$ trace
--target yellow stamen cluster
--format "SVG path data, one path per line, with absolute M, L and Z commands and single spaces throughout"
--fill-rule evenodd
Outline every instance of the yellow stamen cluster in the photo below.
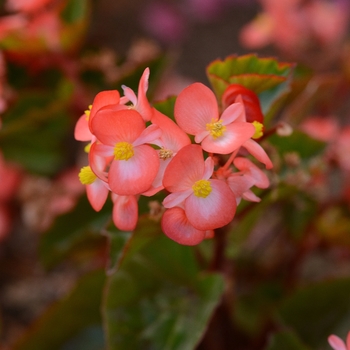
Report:
M 263 136 L 263 128 L 264 128 L 263 124 L 257 121 L 256 121 L 252 122 L 252 123 L 255 128 L 255 132 L 253 136 L 251 137 L 254 139 L 258 139 Z
M 226 126 L 223 125 L 221 120 L 217 121 L 216 122 L 213 118 L 211 123 L 206 124 L 206 130 L 210 131 L 211 136 L 215 139 L 222 136 L 224 133 L 226 129 Z
M 83 185 L 89 185 L 93 183 L 97 178 L 97 177 L 93 172 L 90 167 L 91 166 L 84 166 L 80 171 L 78 176 L 80 181 Z
M 115 160 L 129 160 L 134 154 L 133 145 L 127 142 L 118 142 L 114 148 L 114 152 Z
M 163 148 L 161 148 L 159 152 L 159 155 L 160 159 L 165 160 L 172 157 L 173 155 L 173 151 Z
M 89 105 L 88 108 L 89 109 L 84 111 L 84 112 L 86 116 L 86 120 L 88 120 L 90 116 L 92 105 Z
M 207 180 L 199 180 L 195 182 L 195 183 L 192 187 L 192 188 L 194 192 L 195 196 L 205 198 L 210 194 L 212 190 L 210 182 Z

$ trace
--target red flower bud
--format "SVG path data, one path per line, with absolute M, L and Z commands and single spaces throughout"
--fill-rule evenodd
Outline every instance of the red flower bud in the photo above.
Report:
M 264 118 L 262 113 L 259 99 L 257 95 L 251 90 L 241 85 L 237 84 L 231 84 L 225 91 L 222 97 L 223 108 L 226 109 L 229 105 L 233 104 L 238 96 L 241 95 L 242 97 L 245 109 L 247 122 L 251 122 L 257 121 L 263 124 Z

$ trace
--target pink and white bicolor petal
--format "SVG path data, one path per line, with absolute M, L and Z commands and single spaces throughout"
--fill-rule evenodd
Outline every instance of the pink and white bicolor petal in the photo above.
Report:
M 242 146 L 243 147 L 252 155 L 259 161 L 264 164 L 265 164 L 266 169 L 270 169 L 274 166 L 273 165 L 270 159 L 263 148 L 255 141 L 251 139 L 245 141 Z
M 235 102 L 227 107 L 222 114 L 220 118 L 221 121 L 222 119 L 222 124 L 224 125 L 228 125 L 232 123 L 233 122 L 241 122 L 246 121 L 245 118 L 245 111 L 243 103 L 237 102 Z
M 114 160 L 112 161 L 109 173 L 109 184 L 112 191 L 119 195 L 135 195 L 147 191 L 150 187 L 157 174 L 159 166 L 159 160 L 157 152 L 150 146 L 146 145 L 141 145 L 134 148 L 134 154 L 129 160 Z
M 107 145 L 115 146 L 115 144 L 122 141 L 132 143 L 137 139 L 145 128 L 145 124 L 139 113 L 133 110 L 122 110 L 118 111 L 106 110 L 102 110 L 96 114 L 91 124 L 92 131 L 99 141 Z
M 228 125 L 226 125 L 226 129 L 222 136 L 215 138 L 210 135 L 204 138 L 201 144 L 203 149 L 208 152 L 222 154 L 227 154 L 231 153 L 236 150 L 244 144 L 248 140 L 254 135 L 255 129 L 253 125 L 249 123 L 243 122 L 235 122 Z
M 199 230 L 193 227 L 187 218 L 184 210 L 178 207 L 174 207 L 165 211 L 162 218 L 161 222 L 161 226 L 164 233 L 171 239 L 180 244 L 190 246 L 199 244 L 202 240 L 206 238 L 206 231 Z
M 123 231 L 133 231 L 136 227 L 138 219 L 138 207 L 137 200 L 135 196 L 120 196 L 112 193 L 112 199 L 114 204 L 113 209 L 112 217 L 114 223 L 117 228 Z
M 183 90 L 178 96 L 175 103 L 174 112 L 175 118 L 177 123 L 183 131 L 184 130 L 187 134 L 196 135 L 206 130 L 206 124 L 210 123 L 218 120 L 219 116 L 218 106 L 216 98 L 213 92 L 206 86 L 200 83 L 194 83 Z
M 347 347 L 342 339 L 335 335 L 331 335 L 328 337 L 328 341 L 331 346 L 334 350 L 349 350 L 349 347 Z M 349 344 L 350 346 L 350 343 Z
M 171 192 L 180 192 L 191 188 L 194 183 L 198 180 L 203 179 L 204 169 L 204 162 L 202 149 L 199 145 L 195 145 L 191 144 L 184 147 L 180 150 L 172 160 L 168 166 L 164 174 L 163 184 L 166 189 Z
M 186 215 L 190 223 L 196 228 L 200 230 L 212 230 L 223 226 L 231 222 L 234 217 L 236 210 L 236 200 L 233 193 L 225 182 L 220 180 L 212 179 L 210 183 L 212 190 L 210 194 L 205 198 L 197 197 L 194 193 L 185 200 L 185 209 Z
M 108 186 L 105 182 L 97 178 L 92 184 L 86 185 L 86 189 L 87 197 L 91 205 L 95 211 L 100 211 L 105 203 L 108 196 L 109 191 Z

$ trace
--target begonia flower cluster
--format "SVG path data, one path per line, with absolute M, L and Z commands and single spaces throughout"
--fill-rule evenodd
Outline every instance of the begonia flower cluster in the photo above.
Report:
M 231 87 L 223 97 L 222 112 L 214 93 L 202 83 L 194 83 L 183 90 L 176 99 L 174 113 L 176 123 L 170 118 L 151 106 L 146 96 L 150 71 L 147 67 L 141 78 L 137 96 L 130 88 L 123 86 L 124 96 L 120 96 L 119 91 L 104 91 L 97 94 L 91 106 L 80 118 L 76 124 L 75 135 L 77 140 L 88 142 L 87 148 L 89 164 L 81 169 L 79 178 L 86 187 L 88 198 L 93 208 L 97 211 L 101 210 L 110 192 L 113 203 L 113 221 L 120 230 L 130 231 L 136 228 L 138 217 L 138 199 L 142 196 L 152 196 L 163 190 L 167 193 L 162 203 L 165 209 L 161 222 L 162 230 L 168 237 L 181 244 L 194 245 L 214 235 L 214 230 L 230 223 L 235 216 L 236 208 L 241 199 L 258 202 L 259 198 L 250 190 L 254 186 L 262 189 L 269 187 L 269 181 L 265 173 L 252 161 L 251 156 L 264 164 L 267 169 L 272 168 L 271 160 L 258 142 L 263 133 L 262 116 L 258 99 L 253 92 L 245 93 L 247 89 L 243 87 L 239 89 Z M 251 108 L 252 100 L 256 102 L 257 117 L 255 119 Z M 251 102 L 246 105 L 250 115 L 247 120 L 245 101 Z

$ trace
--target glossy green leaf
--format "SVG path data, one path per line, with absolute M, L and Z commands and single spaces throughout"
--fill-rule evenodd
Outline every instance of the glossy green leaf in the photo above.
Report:
M 104 311 L 104 318 L 107 331 L 107 342 L 110 349 L 157 349 L 188 350 L 193 349 L 202 337 L 212 313 L 220 299 L 223 289 L 223 281 L 219 275 L 201 273 L 195 259 L 193 248 L 182 246 L 166 238 L 160 231 L 159 224 L 143 218 L 139 224 L 137 229 L 125 247 L 115 273 L 109 277 L 105 296 Z
M 266 350 L 311 350 L 311 349 L 301 342 L 301 341 L 293 332 L 289 331 L 282 331 L 275 333 L 270 337 L 268 345 L 265 349 Z
M 228 85 L 233 83 L 242 85 L 252 90 L 259 95 L 265 92 L 262 96 L 262 109 L 265 114 L 273 102 L 285 91 L 293 65 L 291 64 L 278 62 L 275 58 L 260 58 L 253 54 L 241 56 L 229 56 L 224 61 L 218 60 L 211 63 L 207 68 L 207 74 L 208 78 L 211 83 L 219 101 Z
M 301 340 L 314 349 L 326 343 L 326 339 L 331 333 L 339 334 L 339 330 L 349 326 L 350 314 L 350 278 L 321 282 L 298 290 L 285 300 L 281 305 L 278 313 L 280 318 L 284 324 L 294 330 Z
M 21 339 L 17 342 L 13 348 L 15 350 L 29 350 L 48 349 L 52 350 L 69 349 L 70 341 L 83 343 L 84 334 L 87 338 L 92 336 L 97 345 L 90 350 L 101 350 L 101 321 L 100 306 L 102 295 L 103 286 L 105 281 L 105 275 L 104 271 L 99 270 L 88 274 L 80 279 L 71 293 L 48 309 L 44 314 Z M 93 328 L 96 332 L 90 333 Z
M 88 246 L 92 248 L 100 246 L 101 240 L 105 241 L 100 234 L 103 227 L 107 224 L 111 217 L 111 204 L 109 200 L 100 212 L 95 212 L 92 208 L 85 195 L 83 195 L 76 206 L 73 210 L 57 218 L 53 225 L 41 238 L 39 246 L 39 253 L 41 261 L 47 267 L 51 266 L 67 256 L 71 252 L 77 251 L 82 248 Z

